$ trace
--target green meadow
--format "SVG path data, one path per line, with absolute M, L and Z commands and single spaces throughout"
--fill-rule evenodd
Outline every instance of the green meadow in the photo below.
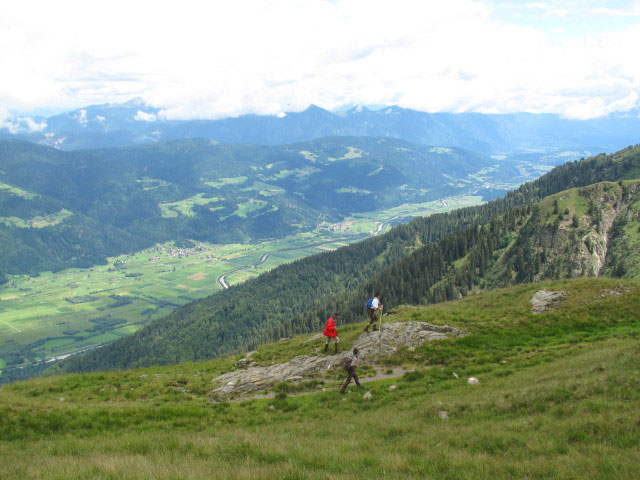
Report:
M 639 288 L 636 283 L 606 278 L 556 281 L 485 292 L 441 304 L 397 308 L 384 321 L 419 321 L 454 326 L 468 332 L 468 336 L 426 344 L 413 350 L 403 349 L 380 363 L 359 368 L 408 371 L 401 376 L 350 387 L 343 397 L 329 378 L 308 379 L 300 384 L 277 384 L 275 398 L 214 402 L 207 395 L 217 374 L 232 370 L 239 356 L 161 367 L 36 378 L 3 386 L 0 392 L 0 477 L 4 479 L 196 479 L 207 478 L 234 479 L 476 479 L 631 479 L 640 477 L 640 355 Z M 304 343 L 311 334 L 259 347 L 253 359 L 263 365 L 285 361 L 301 354 L 312 354 L 320 344 Z M 532 315 L 530 300 L 537 289 L 566 290 L 566 301 L 544 314 Z M 346 348 L 361 334 L 362 325 L 337 326 Z M 465 381 L 472 376 L 480 380 L 476 386 Z M 309 395 L 299 395 L 306 385 Z
M 194 196 L 176 202 L 166 203 L 160 203 L 159 206 L 162 212 L 162 216 L 166 218 L 173 218 L 181 215 L 190 217 L 196 215 L 192 208 L 195 205 L 203 205 L 214 204 L 223 199 L 219 197 L 206 197 L 204 193 L 199 193 Z M 214 205 L 208 208 L 212 210 L 218 208 Z

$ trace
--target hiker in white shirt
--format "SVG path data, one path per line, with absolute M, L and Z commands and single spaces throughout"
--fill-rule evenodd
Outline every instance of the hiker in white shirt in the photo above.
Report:
M 383 309 L 383 306 L 380 302 L 381 292 L 376 292 L 370 303 L 367 306 L 369 317 L 369 322 L 365 328 L 364 331 L 368 333 L 369 331 L 369 327 L 373 324 L 373 332 L 378 330 L 377 324 L 378 318 L 377 311 Z

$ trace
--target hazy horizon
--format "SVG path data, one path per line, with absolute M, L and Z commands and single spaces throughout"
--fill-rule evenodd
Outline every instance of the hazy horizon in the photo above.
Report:
M 523 2 L 456 0 L 445 4 L 418 1 L 346 0 L 242 0 L 235 2 L 114 2 L 97 16 L 91 4 L 70 0 L 60 5 L 42 1 L 28 1 L 7 5 L 0 15 L 0 64 L 5 75 L 0 80 L 0 128 L 14 116 L 50 115 L 97 104 L 120 103 L 139 96 L 169 119 L 216 119 L 253 113 L 271 115 L 305 110 L 311 103 L 332 111 L 344 105 L 394 105 L 426 112 L 555 113 L 571 119 L 589 119 L 638 108 L 640 95 L 640 65 L 633 61 L 640 38 L 640 0 Z

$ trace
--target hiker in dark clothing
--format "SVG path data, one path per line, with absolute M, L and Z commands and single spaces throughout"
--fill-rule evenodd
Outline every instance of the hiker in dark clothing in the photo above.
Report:
M 326 338 L 324 353 L 326 353 L 328 350 L 330 342 L 333 339 L 335 346 L 335 350 L 334 354 L 337 354 L 339 350 L 338 343 L 339 345 L 339 340 L 336 327 L 336 323 L 338 319 L 338 314 L 334 313 L 327 321 L 323 334 Z
M 344 394 L 348 385 L 350 384 L 352 378 L 354 379 L 357 386 L 361 386 L 356 372 L 356 368 L 359 364 L 359 359 L 358 357 L 359 353 L 359 349 L 356 347 L 354 347 L 352 357 L 345 357 L 345 363 L 344 367 L 348 374 L 346 379 L 341 389 L 341 394 Z
M 377 311 L 383 309 L 383 305 L 380 302 L 381 292 L 376 292 L 374 296 L 367 304 L 367 309 L 369 316 L 369 322 L 365 328 L 364 331 L 368 333 L 369 331 L 369 327 L 373 324 L 373 332 L 378 330 L 377 324 L 378 318 Z

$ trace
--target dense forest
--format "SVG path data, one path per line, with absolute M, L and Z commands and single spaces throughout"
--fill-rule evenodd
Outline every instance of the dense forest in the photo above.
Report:
M 88 266 L 104 262 L 106 257 L 136 251 L 161 242 L 192 239 L 217 243 L 248 243 L 309 230 L 322 221 L 337 221 L 354 212 L 372 211 L 405 203 L 425 202 L 484 188 L 489 178 L 499 182 L 514 176 L 517 166 L 505 165 L 496 169 L 496 161 L 463 150 L 428 147 L 393 139 L 332 137 L 302 143 L 271 147 L 237 144 L 220 144 L 207 140 L 187 140 L 124 148 L 65 152 L 20 141 L 0 141 L 0 274 L 36 274 L 41 271 Z M 489 167 L 493 170 L 479 178 L 475 174 Z
M 343 323 L 363 320 L 365 300 L 376 290 L 384 291 L 383 302 L 388 309 L 400 304 L 447 300 L 465 294 L 485 282 L 497 284 L 530 280 L 541 271 L 536 269 L 541 258 L 524 260 L 522 244 L 539 225 L 541 217 L 553 225 L 563 211 L 549 213 L 540 201 L 556 193 L 605 181 L 618 181 L 640 177 L 640 146 L 635 146 L 611 155 L 601 155 L 558 167 L 537 180 L 523 185 L 503 198 L 482 205 L 417 219 L 394 228 L 388 233 L 349 246 L 284 265 L 245 283 L 185 306 L 145 327 L 133 335 L 82 356 L 68 359 L 55 367 L 54 371 L 81 371 L 171 363 L 209 358 L 236 350 L 254 348 L 257 344 L 303 332 L 317 330 L 331 311 L 340 311 Z M 620 196 L 636 196 L 636 187 L 619 187 Z M 552 278 L 566 276 L 566 271 L 546 268 L 545 273 Z M 496 273 L 506 261 L 509 267 L 509 278 Z M 496 268 L 492 278 L 485 275 L 492 267 Z M 559 259 L 559 254 L 548 259 Z

